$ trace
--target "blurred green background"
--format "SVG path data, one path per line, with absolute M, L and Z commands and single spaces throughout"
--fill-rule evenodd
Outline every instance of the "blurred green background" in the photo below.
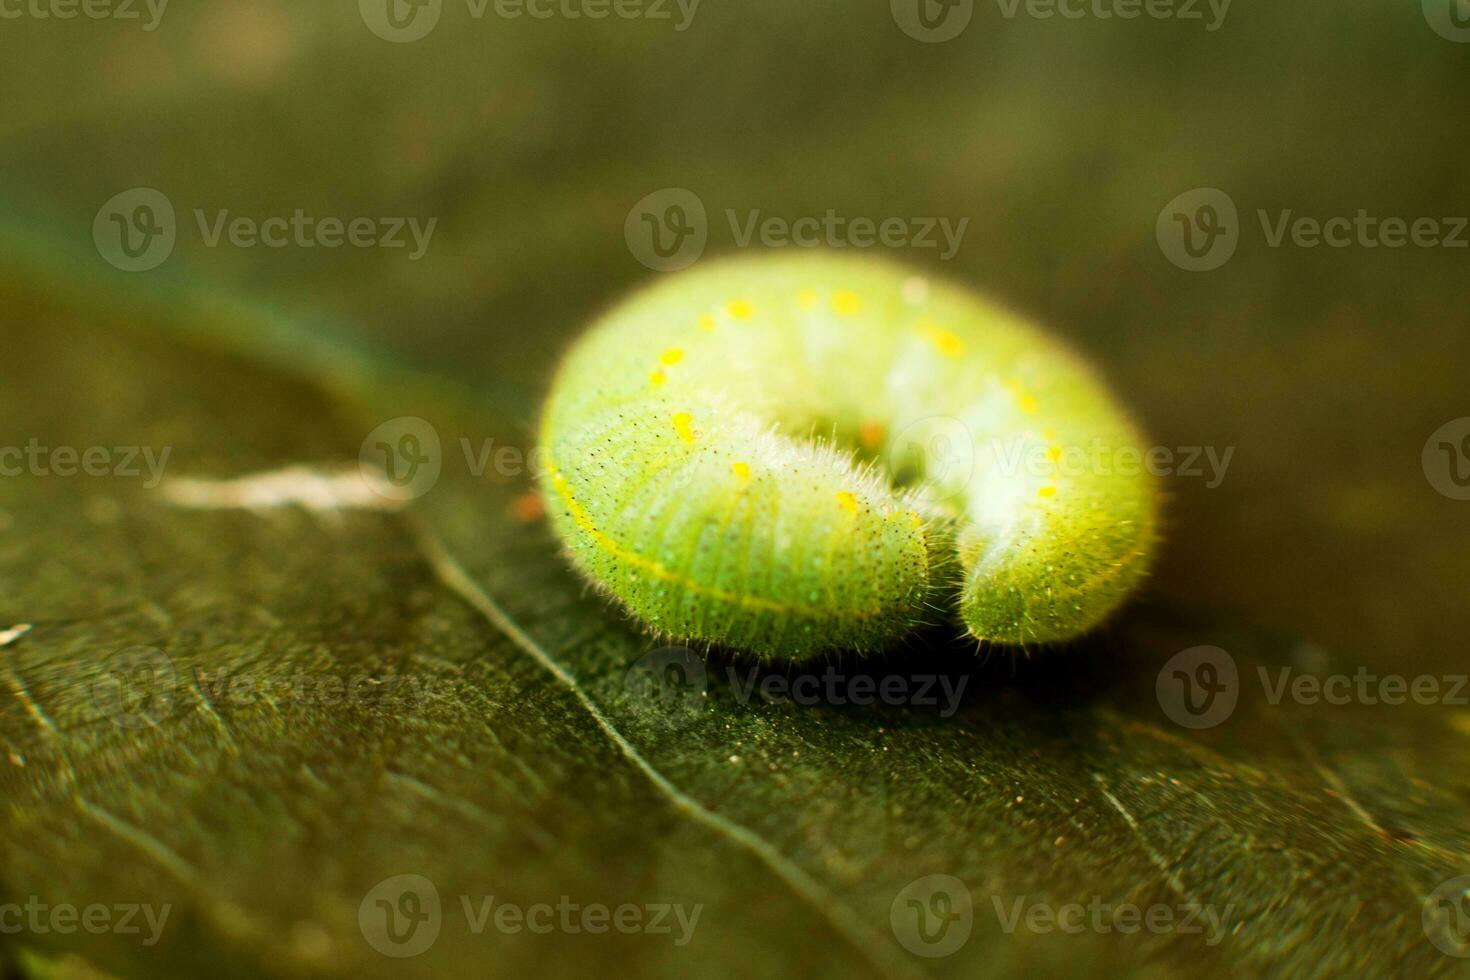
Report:
M 1470 362 L 1465 249 L 1270 248 L 1254 213 L 1436 217 L 1470 213 L 1463 104 L 1470 48 L 1436 35 L 1415 3 L 1233 3 L 1216 30 L 1204 19 L 1039 19 L 983 2 L 955 40 L 924 44 L 903 33 L 883 2 L 703 1 L 688 20 L 670 3 L 668 19 L 473 18 L 464 3 L 448 3 L 436 28 L 415 43 L 391 44 L 370 33 L 354 3 L 174 2 L 151 33 L 138 22 L 19 18 L 0 23 L 0 172 L 15 227 L 79 254 L 71 286 L 101 291 L 120 276 L 89 253 L 96 210 L 117 192 L 140 185 L 163 190 L 181 214 L 178 248 L 148 285 L 184 280 L 272 309 L 316 336 L 491 389 L 531 417 L 558 352 L 598 308 L 653 275 L 632 257 L 621 233 L 626 212 L 644 195 L 669 185 L 693 189 L 710 212 L 709 256 L 736 248 L 723 213 L 969 218 L 959 254 L 942 263 L 934 250 L 894 250 L 894 257 L 982 287 L 1048 324 L 1093 356 L 1161 445 L 1237 447 L 1225 483 L 1171 479 L 1170 544 L 1155 585 L 1166 601 L 1216 607 L 1390 664 L 1455 664 L 1470 617 L 1470 508 L 1434 493 L 1419 468 L 1419 450 L 1434 428 L 1467 412 L 1464 366 Z M 437 217 L 431 249 L 419 262 L 389 249 L 205 248 L 188 212 Z M 1223 188 L 1239 205 L 1243 233 L 1234 259 L 1211 273 L 1187 273 L 1168 262 L 1153 238 L 1156 216 L 1174 196 L 1201 185 Z
M 1141 735 L 1159 655 L 1238 631 L 1241 646 L 1406 674 L 1463 672 L 1470 615 L 1470 504 L 1436 492 L 1420 462 L 1429 434 L 1470 411 L 1469 248 L 1271 247 L 1256 215 L 1446 217 L 1470 214 L 1464 98 L 1470 87 L 1470 48 L 1433 30 L 1434 3 L 1234 1 L 1215 31 L 1202 19 L 1040 18 L 981 1 L 955 39 L 928 44 L 902 31 L 886 0 L 702 0 L 684 31 L 675 4 L 668 19 L 474 18 L 459 0 L 421 40 L 393 44 L 372 33 L 356 2 L 173 1 L 150 32 L 139 21 L 0 18 L 0 275 L 7 445 L 48 429 L 128 440 L 154 421 L 180 446 L 180 475 L 347 459 L 376 420 L 452 403 L 525 449 L 557 356 L 600 309 L 652 278 L 623 236 L 630 208 L 662 187 L 691 189 L 709 212 L 709 258 L 739 250 L 724 215 L 930 217 L 969 222 L 953 260 L 924 249 L 874 250 L 986 291 L 1046 324 L 1092 358 L 1159 445 L 1234 448 L 1223 483 L 1170 477 L 1165 552 L 1120 641 L 1093 652 L 1120 662 L 1021 675 L 965 720 L 934 731 L 830 711 L 775 724 L 722 721 L 759 746 L 808 737 L 806 761 L 745 783 L 727 775 L 726 756 L 758 753 L 705 732 L 684 756 L 656 739 L 632 741 L 691 796 L 765 836 L 883 933 L 890 896 L 922 863 L 873 830 L 877 794 L 848 755 L 893 738 L 913 767 L 883 784 L 931 854 L 930 868 L 1068 890 L 1139 880 L 1163 859 L 1139 843 L 1120 774 L 1181 773 L 1163 818 L 1171 866 L 1213 897 L 1260 904 L 1235 967 L 1308 971 L 1334 951 L 1373 974 L 1424 950 L 1417 902 L 1466 855 L 1465 708 L 1403 722 L 1379 753 L 1381 714 L 1311 715 L 1205 735 Z M 337 662 L 423 649 L 494 672 L 475 691 L 513 690 L 510 727 L 465 736 L 482 704 L 405 736 L 424 783 L 451 787 L 512 830 L 444 829 L 352 768 L 380 766 L 374 718 L 307 718 L 300 729 L 241 714 L 260 744 L 228 759 L 214 728 L 149 747 L 86 726 L 93 791 L 221 879 L 182 934 L 213 937 L 168 960 L 249 976 L 245 947 L 284 972 L 316 975 L 318 934 L 251 933 L 239 907 L 354 929 L 351 908 L 381 846 L 402 867 L 497 868 L 529 889 L 728 886 L 724 920 L 711 911 L 707 951 L 751 957 L 729 969 L 889 970 L 842 949 L 842 916 L 821 917 L 808 945 L 769 938 L 813 904 L 710 846 L 688 822 L 650 857 L 622 813 L 656 813 L 668 801 L 623 773 L 623 760 L 543 688 L 504 637 L 467 645 L 485 626 L 431 587 L 405 531 L 353 523 L 353 545 L 316 526 L 205 519 L 205 532 L 125 499 L 125 533 L 65 512 L 55 487 L 5 487 L 0 567 L 15 613 L 133 603 L 130 582 L 168 583 L 182 648 L 253 643 L 262 630 L 229 589 L 311 624 L 302 646 Z M 485 553 L 475 572 L 604 701 L 640 640 L 565 575 L 548 540 L 495 512 L 481 524 L 447 487 L 435 525 Z M 16 888 L 52 873 L 93 895 L 97 868 L 147 876 L 100 843 L 69 867 L 55 855 L 97 843 L 94 825 L 53 820 L 46 806 L 76 789 L 35 762 L 5 770 Z M 206 247 L 193 211 L 239 215 L 412 216 L 438 222 L 423 259 L 393 249 Z M 94 247 L 93 222 L 106 201 L 135 186 L 158 189 L 179 213 L 175 252 L 150 272 L 120 273 Z M 1200 186 L 1223 189 L 1239 208 L 1239 248 L 1213 272 L 1186 272 L 1168 259 L 1154 233 L 1166 204 Z M 13 648 L 35 654 L 0 685 L 12 758 L 59 752 L 29 707 L 56 681 L 51 715 L 65 732 L 70 707 L 41 635 Z M 1159 975 L 1216 954 L 1180 943 L 1156 961 L 1100 939 L 1082 956 L 1094 971 Z M 980 946 L 935 968 L 1059 969 L 1073 954 L 1040 943 Z M 366 413 L 323 426 L 307 382 L 353 393 Z M 1333 758 L 1384 825 L 1329 810 L 1353 795 L 1323 769 Z M 72 642 L 66 654 L 139 641 L 133 620 Z M 617 950 L 632 972 L 682 976 L 688 961 Z M 1327 897 L 1358 903 L 1340 934 L 1321 924 Z M 527 827 L 546 828 L 566 852 L 541 864 Z M 180 788 L 207 766 L 235 795 Z M 1399 925 L 1409 954 L 1364 956 Z M 602 962 L 590 944 L 562 951 L 561 968 Z M 542 961 L 524 946 L 496 965 L 505 974 Z M 151 343 L 106 340 L 109 316 Z M 1054 809 L 1042 818 L 1011 816 L 1011 798 Z M 1142 677 L 1142 707 L 1107 693 Z M 1211 840 L 1219 806 L 1240 838 Z M 188 816 L 161 828 L 145 820 L 173 808 Z M 1396 895 L 1363 911 L 1375 881 Z M 288 590 L 327 577 L 321 598 Z M 333 785 L 319 799 L 299 767 Z M 1062 837 L 1087 843 L 1053 858 Z

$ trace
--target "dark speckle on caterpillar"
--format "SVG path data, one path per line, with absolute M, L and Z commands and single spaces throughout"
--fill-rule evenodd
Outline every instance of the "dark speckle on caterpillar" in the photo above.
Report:
M 578 569 L 659 635 L 785 658 L 883 648 L 936 616 L 953 615 L 977 638 L 1007 645 L 1070 639 L 1096 625 L 1117 607 L 1144 574 L 1156 541 L 1158 490 L 1143 466 L 1109 465 L 1143 449 L 1136 428 L 1085 364 L 1048 334 L 966 290 L 872 260 L 805 254 L 708 263 L 636 294 L 601 318 L 571 349 L 554 382 L 542 420 L 542 488 L 554 526 Z

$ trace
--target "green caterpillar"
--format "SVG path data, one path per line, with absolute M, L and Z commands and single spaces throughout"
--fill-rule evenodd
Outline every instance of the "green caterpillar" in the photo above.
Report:
M 834 650 L 879 650 L 951 607 L 976 639 L 1007 644 L 1043 643 L 1078 636 L 1112 613 L 1144 573 L 1156 541 L 1158 491 L 1148 472 L 1110 462 L 1141 451 L 1138 432 L 1086 366 L 1047 334 L 968 292 L 879 261 L 805 253 L 714 262 L 660 282 L 610 311 L 573 347 L 555 379 L 541 422 L 541 484 L 551 521 L 579 569 L 656 633 L 676 640 L 724 645 L 770 658 L 804 658 Z

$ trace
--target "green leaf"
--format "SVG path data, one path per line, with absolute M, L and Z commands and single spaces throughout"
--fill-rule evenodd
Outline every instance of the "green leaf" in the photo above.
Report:
M 1226 269 L 1187 279 L 1159 255 L 1151 231 L 1165 201 L 1202 182 L 1227 184 L 1242 210 L 1458 214 L 1461 50 L 1400 5 L 1366 4 L 1332 19 L 1305 5 L 1261 5 L 1214 34 L 1162 24 L 1003 22 L 994 10 L 955 42 L 921 46 L 893 27 L 883 4 L 706 3 L 687 33 L 648 23 L 458 21 L 418 45 L 389 46 L 364 29 L 353 3 L 173 4 L 159 34 L 33 17 L 1 25 L 0 446 L 169 447 L 167 478 L 219 482 L 299 467 L 326 477 L 354 472 L 367 433 L 401 415 L 425 418 L 442 440 L 441 478 L 407 509 L 188 508 L 143 477 L 0 476 L 0 913 L 32 904 L 170 907 L 157 944 L 136 933 L 0 928 L 0 962 L 39 977 L 610 975 L 648 976 L 1323 975 L 1420 976 L 1464 971 L 1425 934 L 1424 913 L 1470 865 L 1470 711 L 1460 705 L 1271 702 L 1278 674 L 1463 674 L 1470 507 L 1434 496 L 1415 463 L 1426 434 L 1464 411 L 1463 259 L 1453 250 L 1275 250 L 1247 241 Z M 527 474 L 471 473 L 459 439 L 523 451 L 556 355 L 596 310 L 644 275 L 620 239 L 627 208 L 653 189 L 693 188 L 713 216 L 711 253 L 734 248 L 723 214 L 971 217 L 965 248 L 942 271 L 1036 315 L 1091 355 L 1162 444 L 1240 447 L 1224 488 L 1175 481 L 1163 561 L 1147 595 L 1100 636 L 1061 651 L 979 652 L 938 631 L 879 661 L 833 661 L 849 694 L 860 678 L 946 676 L 960 705 L 771 703 L 744 695 L 752 664 L 716 653 L 701 687 L 646 688 L 652 643 L 574 577 L 526 502 Z M 194 208 L 263 217 L 300 208 L 315 214 L 437 216 L 434 250 L 415 265 L 390 250 L 209 249 L 192 230 Z M 701 906 L 691 942 L 666 934 L 473 931 L 462 906 L 496 902 Z M 102 265 L 89 237 L 99 204 L 142 183 L 167 192 L 189 232 L 165 267 L 131 279 Z M 1213 728 L 1181 728 L 1155 695 L 1161 669 L 1182 650 L 1221 646 L 1238 667 L 1240 703 Z M 442 902 L 437 941 L 417 957 L 383 956 L 361 929 L 384 919 L 373 889 L 404 874 L 429 878 Z M 973 900 L 971 934 L 950 956 L 926 959 L 915 912 L 943 910 L 910 886 L 932 874 L 957 878 Z M 1205 906 L 1224 918 L 1225 933 L 1101 931 L 1088 905 Z M 1023 916 L 1077 904 L 1088 919 L 1076 935 Z M 774 687 L 826 676 L 822 665 L 754 674 Z
M 28 476 L 0 480 L 2 620 L 33 626 L 0 650 L 1 889 L 11 902 L 171 906 L 156 945 L 130 934 L 25 932 L 32 959 L 79 956 L 115 975 L 372 976 L 613 969 L 636 974 L 958 975 L 1065 970 L 1098 975 L 1216 970 L 1427 972 L 1448 961 L 1426 938 L 1420 914 L 1432 890 L 1465 868 L 1467 795 L 1464 714 L 1444 708 L 1270 705 L 1256 667 L 1322 668 L 1300 644 L 1145 605 L 1077 649 L 983 656 L 939 633 L 879 661 L 774 670 L 715 654 L 699 687 L 647 688 L 635 668 L 655 646 L 572 577 L 544 526 L 525 514 L 526 475 L 473 474 L 460 440 L 516 445 L 524 423 L 401 387 L 350 399 L 233 355 L 161 339 L 137 318 L 91 312 L 14 287 L 2 296 L 9 382 L 0 398 L 0 418 L 47 446 L 171 447 L 166 479 L 224 480 L 293 466 L 352 473 L 369 424 L 410 407 L 434 426 L 443 447 L 439 481 L 408 509 L 189 508 L 143 478 Z M 666 935 L 513 934 L 472 928 L 485 895 L 506 903 L 699 904 L 701 913 L 687 946 Z M 1240 703 L 1223 724 L 1197 732 L 1172 724 L 1154 695 L 1158 667 L 1175 652 L 1207 641 L 1229 649 L 1241 670 Z M 422 874 L 442 898 L 439 936 L 424 954 L 400 960 L 374 951 L 360 926 L 359 906 L 382 880 Z M 1201 906 L 1221 917 L 1219 931 L 1064 932 L 1011 916 L 1070 905 L 1168 907 Z M 959 879 L 973 899 L 972 933 L 949 957 L 913 956 L 906 887 L 931 874 Z M 943 677 L 960 698 L 935 704 L 838 704 L 888 677 Z M 766 701 L 749 686 L 789 684 L 805 674 L 839 687 L 811 703 Z

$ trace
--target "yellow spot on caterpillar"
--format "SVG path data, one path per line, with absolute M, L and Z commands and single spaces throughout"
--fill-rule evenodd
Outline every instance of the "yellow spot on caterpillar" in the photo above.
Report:
M 1047 458 L 1053 462 L 1058 461 L 1062 458 L 1063 452 L 1060 446 L 1052 445 L 1047 452 Z
M 1049 498 L 1055 496 L 1058 488 L 1053 484 L 1049 484 L 1038 489 L 1038 496 L 1045 498 Z
M 688 443 L 693 443 L 699 436 L 693 426 L 693 416 L 687 412 L 681 412 L 674 415 L 673 422 L 676 431 L 681 439 Z
M 818 299 L 815 291 L 811 289 L 803 289 L 798 293 L 797 300 L 798 307 L 803 310 L 812 310 L 817 304 Z
M 699 328 L 705 332 L 713 332 L 717 326 L 717 321 L 715 317 L 706 313 L 699 318 Z
M 731 318 L 743 321 L 751 319 L 754 315 L 754 307 L 748 300 L 731 300 L 725 307 L 726 312 Z
M 1038 411 L 1039 404 L 1036 398 L 1032 395 L 1028 393 L 1019 394 L 1016 402 L 1019 409 L 1026 414 L 1033 414 Z
M 938 353 L 947 358 L 953 359 L 961 357 L 965 352 L 966 348 L 963 340 L 956 334 L 935 324 L 931 321 L 921 321 L 917 328 L 918 332 L 928 340 Z
M 833 310 L 841 315 L 851 315 L 856 313 L 861 309 L 862 299 L 856 292 L 849 290 L 838 290 L 833 296 L 831 301 Z
M 744 462 L 737 462 L 732 464 L 732 471 L 737 478 L 743 482 L 749 481 L 751 477 L 751 472 L 748 464 Z
M 672 366 L 682 361 L 684 357 L 684 353 L 683 349 L 675 347 L 667 350 L 661 355 L 661 363 Z
M 881 445 L 886 435 L 886 428 L 883 423 L 875 421 L 868 421 L 861 424 L 859 431 L 859 440 L 862 447 L 870 451 L 875 450 Z
M 851 492 L 845 491 L 839 491 L 836 496 L 840 506 L 849 513 L 855 515 L 858 511 L 858 500 Z
M 651 383 L 655 386 L 660 386 L 664 384 L 666 380 L 666 375 L 664 371 L 660 369 L 655 369 L 650 372 L 649 377 Z

